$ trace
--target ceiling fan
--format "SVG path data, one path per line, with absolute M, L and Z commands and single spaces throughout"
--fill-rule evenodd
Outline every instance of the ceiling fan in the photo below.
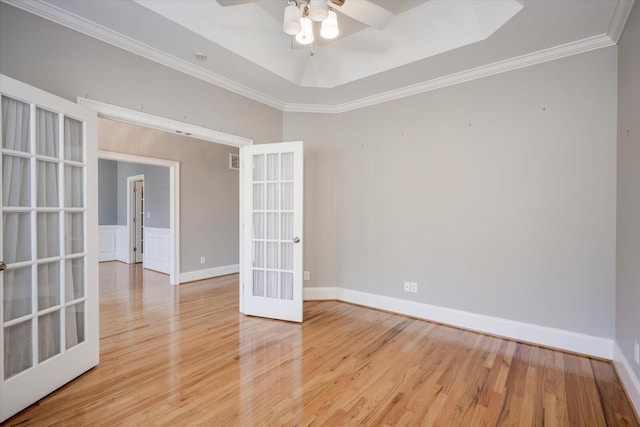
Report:
M 369 26 L 379 29 L 384 29 L 390 22 L 393 18 L 394 14 L 382 7 L 368 0 L 289 0 L 288 5 L 285 9 L 285 25 L 287 21 L 287 9 L 291 15 L 293 11 L 290 7 L 292 4 L 301 10 L 300 19 L 308 16 L 315 21 L 325 21 L 329 16 L 331 11 L 337 11 Z M 255 0 L 216 0 L 222 6 L 233 6 L 255 2 Z M 293 33 L 284 30 L 289 34 Z M 314 16 L 319 17 L 314 20 Z

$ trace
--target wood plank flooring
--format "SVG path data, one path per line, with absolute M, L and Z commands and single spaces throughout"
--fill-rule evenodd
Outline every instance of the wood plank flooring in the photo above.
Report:
M 171 287 L 167 276 L 116 262 L 100 264 L 101 364 L 7 421 L 6 425 L 184 425 L 245 426 L 278 425 L 287 426 L 388 425 L 487 426 L 506 425 L 593 426 L 640 425 L 610 363 L 533 346 L 342 303 L 330 301 L 305 303 L 303 325 L 246 317 L 238 313 L 237 275 Z

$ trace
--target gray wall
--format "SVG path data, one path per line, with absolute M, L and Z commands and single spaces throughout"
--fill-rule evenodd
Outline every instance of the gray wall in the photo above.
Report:
M 117 179 L 117 162 L 109 160 L 100 159 L 98 162 L 98 187 L 99 185 L 98 195 L 99 225 L 117 225 L 117 187 L 116 183 Z
M 170 181 L 169 168 L 157 166 L 109 160 L 99 159 L 98 165 L 99 171 L 99 225 L 127 225 L 127 176 L 145 175 L 144 207 L 145 213 L 145 225 L 149 227 L 170 228 Z M 109 138 L 108 134 L 99 136 Z
M 633 342 L 640 342 L 640 47 L 640 6 L 636 3 L 631 12 L 619 45 L 618 120 L 618 195 L 617 224 L 617 272 L 616 341 L 635 373 L 637 379 L 640 379 L 640 366 L 634 362 Z
M 282 112 L 199 80 L 2 3 L 0 4 L 0 72 L 29 84 L 73 101 L 82 96 L 136 110 L 141 106 L 144 112 L 252 138 L 257 142 L 282 140 Z M 234 149 L 158 131 L 158 142 L 130 143 L 150 130 L 133 130 L 124 125 L 99 121 L 100 136 L 105 128 L 120 127 L 124 135 L 116 141 L 99 137 L 99 149 L 181 161 L 181 242 L 181 272 L 187 272 L 207 268 L 238 263 L 238 172 L 227 170 L 229 152 L 238 152 Z M 199 265 L 200 256 L 206 256 L 206 265 Z
M 99 148 L 103 150 L 112 151 L 180 161 L 180 229 L 181 271 L 186 272 L 206 268 L 238 264 L 239 216 L 239 171 L 228 169 L 228 156 L 230 152 L 237 153 L 239 149 L 157 130 L 104 119 L 98 119 Z M 129 171 L 128 167 L 118 168 L 118 179 L 126 181 L 125 175 L 136 174 L 143 169 L 133 169 Z M 206 264 L 201 266 L 199 262 L 201 256 L 205 256 Z
M 131 176 L 144 175 L 144 209 L 145 213 L 144 224 L 149 227 L 164 228 L 170 228 L 170 179 L 169 168 L 151 165 L 123 162 L 117 161 L 117 225 L 127 225 L 127 178 Z M 103 133 L 101 133 L 100 137 L 110 138 Z M 102 130 L 109 127 L 101 127 Z
M 0 2 L 0 73 L 4 74 L 75 102 L 78 96 L 82 96 L 135 110 L 142 106 L 143 112 L 203 126 L 241 136 L 250 137 L 259 142 L 281 140 L 282 124 L 282 112 L 174 70 L 20 10 Z
M 616 111 L 617 51 L 611 47 L 430 92 L 388 103 L 338 115 L 284 113 L 284 140 L 305 140 L 305 270 L 311 270 L 310 286 L 337 286 L 610 338 L 614 337 L 615 299 Z M 403 293 L 403 281 L 418 281 L 418 295 Z
M 258 142 L 305 139 L 305 268 L 312 271 L 311 286 L 337 286 L 403 298 L 402 280 L 419 282 L 418 301 L 606 337 L 614 337 L 617 65 L 616 47 L 608 48 L 503 74 L 340 115 L 283 113 L 0 3 L 0 72 L 71 100 L 82 96 L 171 118 L 254 138 Z M 218 242 L 237 241 L 237 214 L 215 214 L 220 205 L 237 205 L 237 191 L 224 192 L 211 189 L 210 165 L 216 162 L 215 145 L 167 134 L 152 144 L 126 144 L 119 140 L 99 140 L 101 149 L 181 161 L 181 222 L 182 272 L 203 268 L 196 262 L 201 255 L 221 260 L 218 265 L 237 263 L 237 247 L 223 248 Z M 211 233 L 218 218 L 229 221 L 228 236 Z M 630 293 L 619 283 L 618 298 L 628 298 Z M 619 311 L 629 323 L 629 309 Z M 623 328 L 619 327 L 620 343 L 625 342 Z M 100 128 L 117 125 L 100 121 Z

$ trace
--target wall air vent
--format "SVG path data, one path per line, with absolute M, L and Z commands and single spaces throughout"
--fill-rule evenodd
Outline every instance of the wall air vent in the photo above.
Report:
M 239 170 L 240 163 L 240 159 L 239 154 L 231 153 L 229 153 L 229 169 L 238 170 Z

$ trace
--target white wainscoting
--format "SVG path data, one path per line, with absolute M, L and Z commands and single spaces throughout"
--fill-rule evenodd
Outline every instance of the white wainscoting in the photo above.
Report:
M 129 250 L 129 231 L 127 225 L 118 225 L 117 235 L 116 239 L 117 247 L 117 260 L 122 262 L 129 263 L 131 262 Z
M 168 274 L 170 274 L 171 260 L 171 234 L 169 228 L 160 228 L 144 227 L 144 250 L 143 254 L 144 258 L 143 263 L 145 268 Z
M 168 274 L 170 274 L 170 264 L 172 259 L 171 248 L 171 239 L 170 229 L 166 228 L 157 228 L 145 227 L 144 232 L 144 256 L 143 267 Z M 116 260 L 126 263 L 131 263 L 131 258 L 129 250 L 129 231 L 127 225 L 101 225 L 99 228 L 99 262 Z
M 598 337 L 580 333 L 485 315 L 407 300 L 357 291 L 338 287 L 306 287 L 304 291 L 304 300 L 335 300 L 342 301 L 440 323 L 529 343 L 536 344 L 596 357 L 612 360 L 614 355 L 614 341 L 608 338 Z
M 99 262 L 108 261 L 121 261 L 129 264 L 128 241 L 128 235 L 129 235 L 127 226 L 119 225 L 99 225 Z
M 118 260 L 117 247 L 117 243 L 118 225 L 100 225 L 99 228 L 99 262 Z

